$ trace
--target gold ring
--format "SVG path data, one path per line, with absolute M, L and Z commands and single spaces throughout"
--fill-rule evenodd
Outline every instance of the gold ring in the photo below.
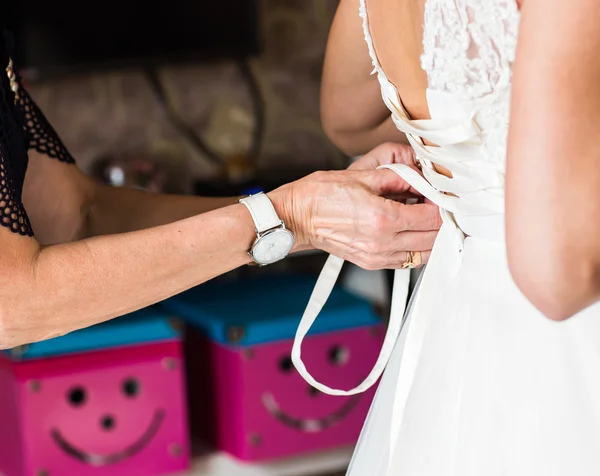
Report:
M 420 252 L 416 252 L 408 251 L 407 254 L 407 258 L 406 262 L 402 265 L 402 269 L 412 269 L 417 267 L 421 265 L 422 263 L 422 253 Z
M 407 258 L 406 262 L 402 264 L 402 269 L 412 269 L 416 267 L 416 263 L 414 261 L 415 253 L 411 251 L 407 251 Z

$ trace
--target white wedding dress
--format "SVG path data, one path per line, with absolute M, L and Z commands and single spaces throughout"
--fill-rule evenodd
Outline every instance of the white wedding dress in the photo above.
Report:
M 359 393 L 375 383 L 385 369 L 348 473 L 357 476 L 600 476 L 600 306 L 593 306 L 568 321 L 557 323 L 544 318 L 521 294 L 508 271 L 504 233 L 504 178 L 512 65 L 516 47 L 519 13 L 513 0 L 426 0 L 422 65 L 428 76 L 427 100 L 432 120 L 409 120 L 395 89 L 379 65 L 371 38 L 366 4 L 361 0 L 365 35 L 385 101 L 398 128 L 407 134 L 422 166 L 424 179 L 404 165 L 390 167 L 442 209 L 443 225 L 404 323 L 407 273 L 398 272 L 389 327 L 379 360 L 368 379 L 350 392 L 335 391 L 313 380 L 300 358 L 301 342 L 328 296 L 343 261 L 331 256 L 321 275 L 298 330 L 292 358 L 306 381 L 325 392 L 340 395 Z M 451 170 L 453 179 L 435 173 L 434 163 Z M 422 138 L 439 146 L 423 146 Z

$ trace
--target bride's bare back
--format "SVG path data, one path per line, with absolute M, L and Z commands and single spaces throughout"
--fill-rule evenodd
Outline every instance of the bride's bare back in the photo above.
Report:
M 408 113 L 415 119 L 426 119 L 430 118 L 425 92 L 427 87 L 427 76 L 421 65 L 421 56 L 423 52 L 423 35 L 424 13 L 426 0 L 366 0 L 369 17 L 369 26 L 375 49 L 380 64 L 390 81 L 396 88 Z M 516 4 L 520 8 L 522 2 L 517 0 Z
M 369 28 L 378 60 L 388 79 L 395 87 L 408 114 L 414 119 L 429 119 L 430 115 L 426 99 L 427 75 L 421 66 L 421 56 L 423 52 L 423 33 L 424 5 L 426 0 L 366 0 L 368 10 Z M 451 176 L 450 172 L 442 166 L 437 165 L 435 169 L 447 176 Z
M 427 74 L 421 66 L 421 58 L 423 54 L 423 30 L 426 0 L 366 0 L 365 4 L 368 11 L 368 27 L 373 43 L 374 51 L 378 61 L 387 78 L 396 89 L 406 111 L 412 119 L 427 119 L 431 117 L 427 102 L 426 91 L 428 84 Z M 453 176 L 448 169 L 440 165 L 434 165 L 437 171 L 449 177 Z M 521 2 L 517 0 L 516 5 L 520 8 Z M 428 145 L 436 145 L 429 142 L 425 140 Z

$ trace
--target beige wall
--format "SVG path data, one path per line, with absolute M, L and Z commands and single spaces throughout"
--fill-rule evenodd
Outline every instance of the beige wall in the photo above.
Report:
M 263 53 L 251 63 L 266 99 L 267 124 L 261 164 L 270 167 L 299 164 L 317 168 L 340 167 L 341 156 L 322 133 L 319 121 L 319 84 L 324 48 L 330 23 L 337 1 L 333 0 L 262 0 Z M 31 93 L 84 169 L 99 157 L 118 154 L 155 154 L 197 175 L 208 176 L 215 172 L 197 152 L 187 144 L 171 127 L 141 74 L 133 71 L 74 78 L 56 82 L 29 85 Z M 249 141 L 252 122 L 250 103 L 245 84 L 233 64 L 218 64 L 165 68 L 161 73 L 175 105 L 189 124 L 216 148 L 232 152 L 245 147 Z

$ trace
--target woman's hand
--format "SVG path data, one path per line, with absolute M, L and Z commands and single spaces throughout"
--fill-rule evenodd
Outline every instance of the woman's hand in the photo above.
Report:
M 394 143 L 385 143 L 375 148 L 352 163 L 347 170 L 374 170 L 381 166 L 395 163 L 408 165 L 416 169 L 414 149 L 409 145 Z
M 412 151 L 407 145 L 385 144 L 375 149 L 352 165 L 349 170 L 341 171 L 317 172 L 275 191 L 270 194 L 283 219 L 294 232 L 299 248 L 312 247 L 321 249 L 367 269 L 400 268 L 407 260 L 408 252 L 420 252 L 421 264 L 426 263 L 441 223 L 438 207 L 429 203 L 407 205 L 385 197 L 417 193 L 395 173 L 389 170 L 375 170 L 380 164 L 403 163 L 414 166 Z

